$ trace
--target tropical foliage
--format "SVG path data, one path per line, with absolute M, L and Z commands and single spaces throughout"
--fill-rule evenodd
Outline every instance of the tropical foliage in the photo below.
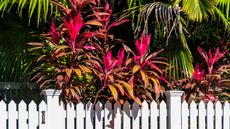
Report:
M 210 99 L 213 101 L 216 96 L 229 96 L 227 87 L 229 76 L 229 53 L 227 52 L 230 40 L 229 35 L 229 12 L 230 2 L 227 0 L 166 0 L 160 1 L 156 0 L 152 1 L 148 0 L 112 0 L 107 3 L 102 0 L 0 0 L 0 11 L 2 14 L 0 30 L 0 56 L 1 62 L 0 67 L 1 77 L 1 81 L 35 81 L 40 84 L 41 89 L 52 87 L 63 90 L 63 94 L 67 100 L 75 100 L 79 101 L 83 98 L 90 99 L 114 99 L 121 102 L 125 99 L 131 99 L 139 103 L 141 99 L 145 99 L 149 100 L 161 98 L 163 90 L 181 87 L 185 92 L 185 99 Z M 203 69 L 203 66 L 197 65 L 193 68 L 195 62 L 201 62 L 202 57 L 207 65 L 207 69 Z M 219 47 L 215 52 L 214 56 L 211 50 L 207 54 L 205 50 Z M 196 53 L 196 47 L 201 46 L 204 50 L 199 47 L 199 53 Z

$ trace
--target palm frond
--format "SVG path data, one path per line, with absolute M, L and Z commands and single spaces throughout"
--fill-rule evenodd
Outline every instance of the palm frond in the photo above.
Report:
M 4 19 L 0 19 L 0 80 L 3 81 L 13 81 L 11 82 L 18 81 L 28 81 L 30 77 L 26 75 L 32 68 L 32 59 L 30 55 L 29 54 L 27 44 L 26 44 L 31 38 L 29 29 L 27 27 L 23 26 L 23 23 L 17 17 L 13 16 L 5 16 Z
M 58 15 L 58 12 L 56 11 L 58 7 L 57 6 L 53 4 L 51 0 L 0 0 L 0 11 L 2 14 L 3 15 L 6 11 L 10 12 L 13 6 L 14 6 L 17 8 L 17 12 L 20 17 L 24 16 L 24 15 L 26 11 L 29 13 L 27 13 L 29 20 L 29 24 L 32 18 L 34 19 L 35 17 L 37 21 L 37 25 L 38 25 L 42 22 L 46 22 L 48 18 L 53 15 Z M 60 2 L 64 2 L 66 0 L 59 0 Z
M 161 35 L 160 42 L 165 44 L 162 46 L 165 47 L 165 53 L 167 54 L 163 55 L 168 59 L 169 63 L 172 67 L 167 69 L 167 76 L 171 78 L 177 79 L 181 77 L 187 77 L 191 75 L 193 70 L 192 59 L 192 55 L 188 47 L 186 38 L 184 32 L 185 28 L 180 15 L 181 11 L 179 7 L 170 5 L 170 4 L 158 2 L 155 2 L 144 5 L 144 6 L 139 14 L 137 26 L 135 31 L 138 36 L 142 32 L 146 34 L 153 32 L 155 33 L 152 35 Z M 160 30 L 159 28 L 160 25 Z

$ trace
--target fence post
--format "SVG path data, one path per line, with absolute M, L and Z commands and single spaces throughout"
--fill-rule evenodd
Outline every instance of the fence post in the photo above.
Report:
M 182 105 L 181 101 L 181 97 L 183 93 L 183 91 L 166 91 L 165 96 L 166 94 L 167 99 L 167 103 L 168 115 L 168 129 L 182 129 L 181 117 L 182 113 L 180 112 L 182 112 L 181 105 Z
M 61 110 L 62 108 L 59 103 L 59 97 L 61 93 L 61 91 L 60 90 L 48 89 L 43 91 L 43 95 L 45 96 L 45 99 L 47 103 L 47 117 L 46 115 L 47 120 L 46 125 L 47 123 L 47 129 L 63 129 L 66 127 L 63 127 L 63 122 L 66 122 L 62 120 L 62 115 L 63 115 Z

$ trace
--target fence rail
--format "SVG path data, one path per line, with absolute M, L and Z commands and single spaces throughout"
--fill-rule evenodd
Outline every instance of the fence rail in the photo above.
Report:
M 177 102 L 173 96 L 167 100 L 167 105 L 163 100 L 158 106 L 156 102 L 148 103 L 144 101 L 141 106 L 135 103 L 131 104 L 126 101 L 122 106 L 118 103 L 113 104 L 109 102 L 104 103 L 98 102 L 94 105 L 90 102 L 85 104 L 81 103 L 75 104 L 70 103 L 66 105 L 58 101 L 58 94 L 52 96 L 48 93 L 47 102 L 42 101 L 39 105 L 33 101 L 27 105 L 23 100 L 18 105 L 12 100 L 8 105 L 4 101 L 0 101 L 0 129 L 112 129 L 110 128 L 117 129 L 230 129 L 230 109 L 228 101 L 222 104 L 218 100 L 214 105 L 212 102 L 204 103 L 205 102 L 196 103 L 193 101 L 190 105 L 186 102 L 181 103 L 181 101 Z M 179 114 L 177 109 L 172 109 L 174 105 L 179 103 L 180 110 Z M 181 124 L 177 125 L 179 120 Z

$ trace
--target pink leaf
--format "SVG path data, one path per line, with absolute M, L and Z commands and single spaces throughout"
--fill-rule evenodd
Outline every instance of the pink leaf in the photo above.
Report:
M 196 65 L 195 69 L 193 73 L 193 77 L 196 81 L 200 81 L 204 76 L 205 72 L 206 71 L 202 70 L 200 65 L 196 64 Z
M 87 50 L 95 50 L 96 48 L 94 46 L 88 45 L 83 47 Z

